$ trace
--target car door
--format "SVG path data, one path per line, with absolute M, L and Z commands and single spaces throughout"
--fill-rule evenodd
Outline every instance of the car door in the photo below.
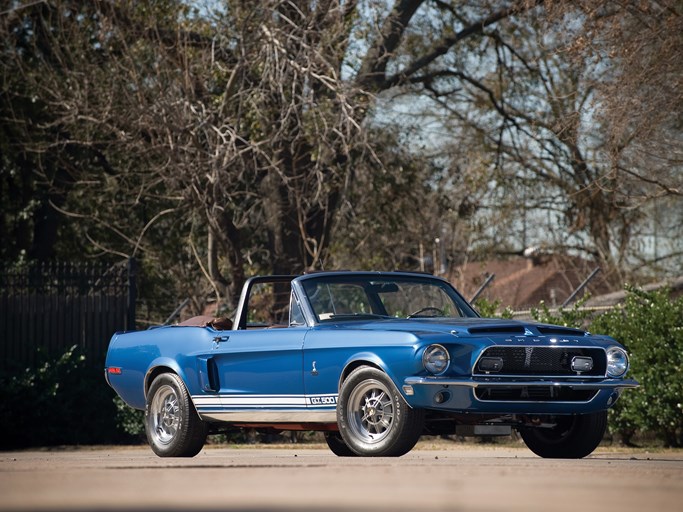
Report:
M 250 290 L 242 320 L 235 330 L 217 331 L 212 349 L 206 361 L 208 387 L 211 392 L 202 397 L 192 397 L 202 416 L 229 421 L 299 421 L 298 415 L 306 410 L 302 371 L 302 347 L 307 326 L 289 323 L 289 283 L 258 282 Z
M 216 343 L 216 347 L 212 354 L 212 360 L 215 365 L 219 387 L 216 391 L 223 412 L 238 413 L 254 422 L 261 419 L 265 421 L 273 414 L 266 414 L 259 417 L 259 412 L 295 410 L 306 408 L 302 374 L 302 348 L 305 329 L 299 328 L 283 328 L 281 329 L 267 329 L 228 331 L 221 333 L 222 340 Z

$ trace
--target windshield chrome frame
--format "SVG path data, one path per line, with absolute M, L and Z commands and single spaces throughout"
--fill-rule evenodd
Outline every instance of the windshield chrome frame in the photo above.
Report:
M 409 281 L 431 281 L 433 285 L 444 289 L 453 302 L 456 308 L 464 314 L 462 317 L 443 317 L 444 319 L 451 318 L 480 318 L 479 314 L 448 280 L 430 274 L 407 272 L 377 272 L 363 271 L 357 272 L 339 271 L 337 272 L 319 272 L 300 276 L 292 281 L 292 288 L 296 290 L 298 297 L 303 299 L 301 305 L 307 320 L 313 322 L 309 325 L 328 325 L 336 321 L 332 320 L 319 320 L 311 304 L 304 287 L 305 282 L 311 280 L 337 282 L 351 282 L 356 280 L 361 282 L 380 279 L 384 280 Z M 353 319 L 349 318 L 340 319 L 335 320 L 338 322 L 368 321 L 368 318 Z M 419 316 L 412 319 L 400 317 L 386 317 L 392 319 L 404 321 L 418 320 Z

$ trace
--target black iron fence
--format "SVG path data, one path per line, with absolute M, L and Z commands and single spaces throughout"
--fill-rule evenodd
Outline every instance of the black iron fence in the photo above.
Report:
M 135 328 L 135 302 L 136 296 L 135 261 L 131 258 L 126 264 L 111 266 L 95 263 L 81 264 L 59 263 L 47 263 L 19 269 L 0 270 L 0 368 L 7 369 L 36 364 L 39 357 L 57 357 L 73 345 L 77 345 L 86 356 L 88 361 L 96 365 L 102 364 L 110 336 L 117 330 L 130 330 Z

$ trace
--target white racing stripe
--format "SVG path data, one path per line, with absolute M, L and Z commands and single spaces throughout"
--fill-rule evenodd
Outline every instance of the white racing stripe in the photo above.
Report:
M 223 409 L 268 408 L 280 408 L 284 407 L 293 408 L 305 408 L 309 406 L 318 407 L 335 407 L 337 400 L 337 394 L 327 394 L 325 395 L 194 395 L 191 397 L 198 410 L 210 409 L 214 410 Z

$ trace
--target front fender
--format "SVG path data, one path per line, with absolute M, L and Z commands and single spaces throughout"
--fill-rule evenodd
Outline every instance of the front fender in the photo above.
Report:
M 408 359 L 404 359 L 404 364 L 408 361 L 407 367 L 403 369 L 402 365 L 397 365 L 395 360 L 391 364 L 383 357 L 377 353 L 373 352 L 364 352 L 356 353 L 347 360 L 344 365 L 339 380 L 337 389 L 340 390 L 343 382 L 354 369 L 365 364 L 377 367 L 385 373 L 391 380 L 396 388 L 407 403 L 407 397 L 402 387 L 406 377 L 414 375 L 420 369 L 411 361 L 415 360 L 418 361 L 422 360 L 416 356 L 420 348 L 412 347 L 405 347 L 411 350 L 413 357 Z

